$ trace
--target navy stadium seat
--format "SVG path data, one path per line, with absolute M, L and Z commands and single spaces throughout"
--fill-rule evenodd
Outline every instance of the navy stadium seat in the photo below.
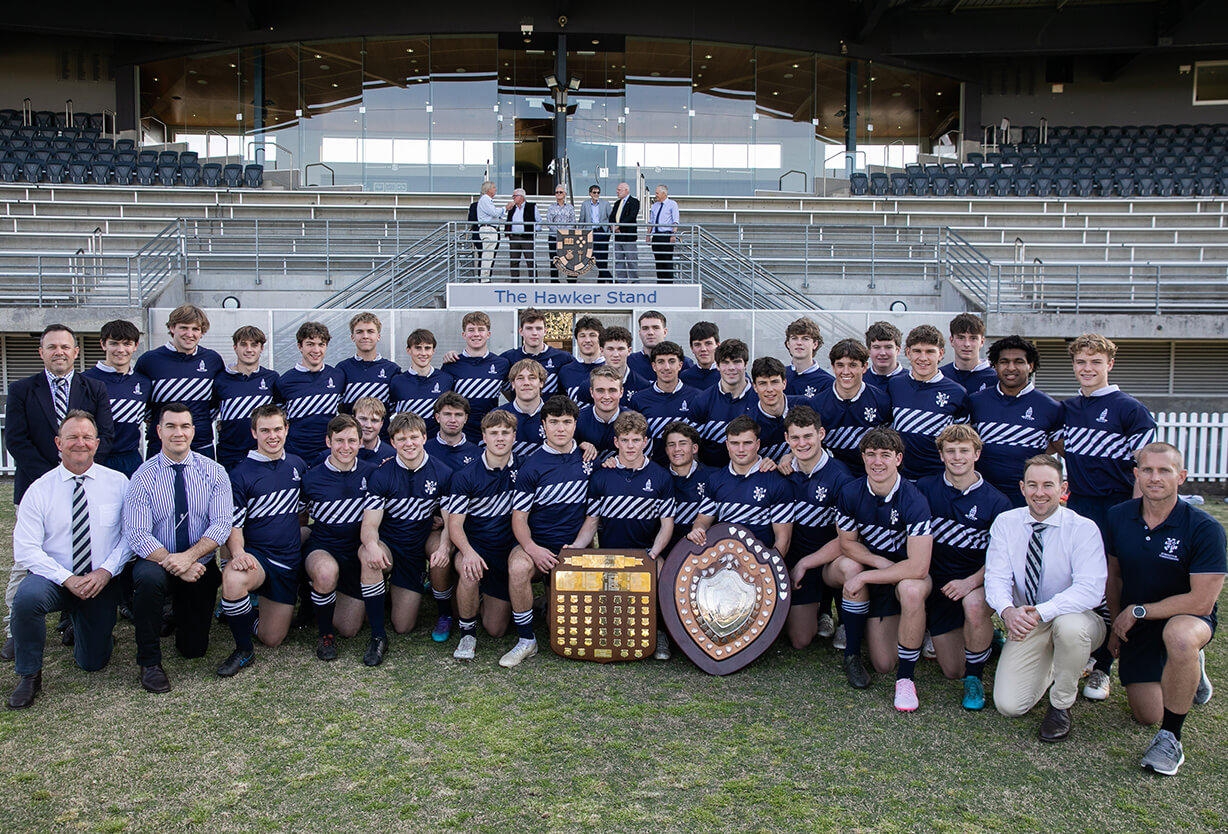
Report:
M 1012 181 L 1010 177 L 1004 174 L 999 174 L 991 178 L 990 185 L 991 193 L 996 196 L 1009 196 L 1012 188 Z
M 56 160 L 53 160 L 46 163 L 44 167 L 46 180 L 51 183 L 63 183 L 67 174 L 68 163 Z
M 220 186 L 222 178 L 222 166 L 217 163 L 205 163 L 201 169 L 201 183 L 206 187 L 215 188 Z
M 1212 175 L 1199 175 L 1196 181 L 1196 192 L 1198 196 L 1207 197 L 1216 195 L 1216 177 Z
M 0 181 L 7 182 L 15 182 L 18 178 L 20 162 L 13 158 L 5 158 L 0 161 Z
M 91 177 L 92 181 L 96 184 L 104 185 L 109 183 L 111 174 L 111 164 L 108 162 L 100 161 L 96 158 L 90 167 Z
M 25 181 L 32 183 L 36 183 L 40 181 L 42 177 L 43 162 L 37 159 L 30 159 L 22 164 L 22 174 Z
M 907 174 L 901 173 L 894 173 L 890 176 L 891 186 L 891 193 L 895 196 L 906 196 L 909 192 L 909 178 Z
M 135 141 L 131 139 L 120 139 L 115 142 L 115 151 L 135 151 L 136 148 Z
M 960 173 L 951 178 L 951 188 L 954 195 L 959 196 L 967 196 L 972 186 L 972 178 L 964 173 Z
M 864 195 L 868 193 L 869 185 L 868 178 L 865 173 L 857 172 L 850 175 L 850 195 Z M 186 176 L 185 174 L 185 185 L 186 183 Z
M 939 197 L 946 196 L 950 193 L 951 187 L 951 178 L 944 173 L 939 173 L 930 178 L 930 182 L 932 194 Z
M 1036 196 L 1041 197 L 1047 197 L 1051 195 L 1053 187 L 1053 177 L 1047 174 L 1042 174 L 1035 177 L 1033 181 L 1033 186 Z
M 194 187 L 199 185 L 201 181 L 201 166 L 193 162 L 181 163 L 179 167 L 179 175 L 184 186 Z
M 1080 197 L 1092 197 L 1093 193 L 1095 181 L 1090 174 L 1076 177 L 1074 183 L 1075 193 Z
M 1136 183 L 1136 192 L 1138 196 L 1145 197 L 1154 196 L 1156 191 L 1156 180 L 1154 176 L 1146 173 L 1142 173 L 1137 176 Z
M 911 193 L 916 196 L 927 196 L 930 191 L 930 181 L 929 177 L 923 174 L 913 176 L 909 177 L 909 182 Z
M 179 154 L 179 163 L 181 166 L 185 164 L 197 164 L 199 160 L 197 152 L 189 151 L 185 151 Z
M 247 187 L 256 188 L 261 188 L 263 184 L 263 165 L 255 164 L 248 164 L 244 170 L 243 175 L 244 183 Z
M 1136 187 L 1135 179 L 1133 175 L 1125 174 L 1118 174 L 1115 178 L 1115 187 L 1118 196 L 1125 197 L 1134 196 Z
M 236 188 L 241 186 L 243 175 L 243 169 L 241 165 L 237 164 L 228 164 L 223 167 L 222 172 L 222 178 L 224 183 L 227 188 Z
M 1071 196 L 1074 190 L 1074 179 L 1070 176 L 1057 176 L 1054 182 L 1054 191 L 1057 197 L 1067 197 Z
M 156 184 L 157 171 L 155 165 L 151 163 L 138 162 L 135 168 L 135 176 L 138 185 L 147 186 Z
M 163 151 L 158 153 L 157 158 L 157 165 L 160 166 L 169 164 L 173 164 L 177 165 L 179 161 L 179 154 L 175 151 Z
M 132 185 L 134 178 L 135 162 L 117 160 L 111 171 L 115 183 L 121 185 Z
M 1176 190 L 1177 196 L 1186 197 L 1195 196 L 1197 189 L 1196 181 L 1193 176 L 1185 175 L 1177 178 L 1177 186 Z
M 163 185 L 171 186 L 175 185 L 178 179 L 178 163 L 159 163 L 156 167 L 159 182 Z
M 137 153 L 137 160 L 138 164 L 143 164 L 156 165 L 158 158 L 158 152 L 151 150 L 142 150 Z
M 88 183 L 90 166 L 84 159 L 78 158 L 71 161 L 68 165 L 68 176 L 72 183 L 77 184 L 84 184 Z M 48 169 L 50 172 L 50 163 Z

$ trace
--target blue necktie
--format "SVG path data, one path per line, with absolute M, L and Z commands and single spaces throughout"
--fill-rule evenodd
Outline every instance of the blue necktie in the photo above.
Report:
M 186 463 L 170 464 L 175 471 L 174 496 L 175 528 L 175 544 L 176 552 L 182 553 L 190 549 L 190 541 L 188 517 L 188 506 L 186 490 L 186 483 L 184 471 Z

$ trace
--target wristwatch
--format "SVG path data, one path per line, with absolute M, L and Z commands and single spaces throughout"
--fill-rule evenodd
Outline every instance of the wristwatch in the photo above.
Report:
M 1134 617 L 1139 620 L 1145 619 L 1146 615 L 1146 609 L 1143 605 L 1135 604 L 1131 610 Z

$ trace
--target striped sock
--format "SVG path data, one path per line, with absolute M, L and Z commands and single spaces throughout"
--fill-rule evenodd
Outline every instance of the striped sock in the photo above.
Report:
M 513 618 L 518 635 L 521 639 L 530 640 L 535 640 L 535 635 L 533 629 L 533 611 L 531 607 L 529 610 L 521 612 L 513 611 Z
M 842 598 L 841 603 L 841 620 L 845 627 L 846 643 L 844 655 L 848 657 L 860 655 L 862 642 L 868 617 L 869 601 L 854 601 Z
M 237 649 L 251 652 L 254 648 L 252 640 L 253 628 L 257 620 L 248 596 L 235 600 L 221 599 L 222 610 L 232 631 Z
M 436 601 L 438 613 L 437 616 L 441 618 L 447 617 L 450 618 L 453 614 L 452 606 L 453 588 L 442 589 L 432 587 L 432 593 Z
M 965 649 L 965 676 L 971 676 L 981 679 L 983 676 L 984 666 L 990 655 L 991 649 L 988 647 L 982 651 L 976 652 Z
M 476 626 L 477 622 L 476 618 L 467 619 L 462 616 L 459 620 L 459 630 L 462 637 L 467 636 L 476 636 Z
M 901 644 L 897 644 L 898 665 L 896 679 L 913 679 L 914 677 L 916 663 L 920 656 L 921 652 L 921 648 L 909 649 Z
M 317 626 L 320 636 L 332 635 L 334 631 L 333 621 L 336 601 L 336 595 L 334 591 L 323 595 L 317 592 L 312 587 L 311 600 L 315 608 Z
M 365 608 L 371 629 L 372 637 L 386 639 L 385 620 L 385 584 L 382 580 L 373 584 L 362 584 L 360 588 Z

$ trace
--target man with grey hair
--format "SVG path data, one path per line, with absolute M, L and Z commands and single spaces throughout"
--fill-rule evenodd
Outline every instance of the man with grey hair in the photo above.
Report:
M 672 283 L 674 278 L 674 247 L 677 241 L 676 232 L 679 221 L 679 211 L 677 203 L 668 197 L 668 188 L 664 185 L 658 185 L 655 190 L 655 201 L 649 211 L 651 224 L 646 239 L 651 245 L 656 263 L 657 280 L 662 283 Z
M 534 232 L 536 223 L 535 204 L 526 202 L 526 191 L 522 188 L 516 188 L 513 192 L 513 198 L 506 206 L 507 235 L 509 244 L 510 277 L 518 281 L 520 273 L 519 262 L 524 259 L 529 279 L 536 278 L 533 251 Z
M 638 259 L 636 225 L 640 204 L 638 199 L 630 196 L 630 188 L 626 182 L 620 182 L 616 190 L 618 199 L 612 204 L 609 215 L 614 235 L 612 266 L 614 274 L 626 283 L 638 281 L 637 263 Z
M 479 243 L 479 278 L 485 281 L 490 280 L 499 238 L 499 226 L 503 222 L 504 214 L 495 203 L 493 198 L 496 192 L 495 182 L 485 181 L 481 187 L 481 194 L 477 202 L 476 215 Z

